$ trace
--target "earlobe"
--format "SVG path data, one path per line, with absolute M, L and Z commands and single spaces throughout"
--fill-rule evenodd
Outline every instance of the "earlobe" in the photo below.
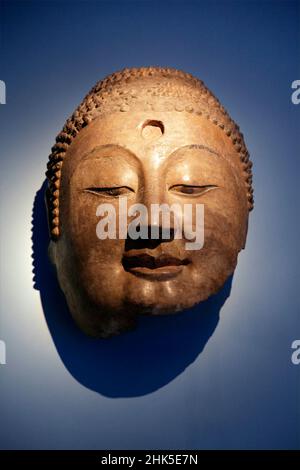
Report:
M 247 217 L 245 221 L 244 228 L 244 232 L 242 238 L 241 245 L 241 249 L 245 249 L 247 236 L 248 229 L 248 225 L 249 215 L 247 215 Z

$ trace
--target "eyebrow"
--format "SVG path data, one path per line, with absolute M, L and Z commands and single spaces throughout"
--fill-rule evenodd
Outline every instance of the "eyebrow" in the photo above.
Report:
M 221 155 L 216 151 L 204 145 L 196 144 L 190 144 L 181 147 L 177 149 L 173 152 L 171 153 L 176 153 L 181 150 L 186 149 L 196 149 L 205 150 L 214 155 L 221 157 Z
M 76 164 L 71 173 L 70 178 L 72 178 L 74 173 L 77 169 L 79 167 L 84 163 L 82 162 L 88 161 L 90 157 L 94 155 L 97 157 L 97 153 L 98 151 L 109 150 L 113 149 L 122 151 L 127 163 L 130 164 L 132 163 L 131 159 L 133 158 L 138 164 L 140 164 L 139 160 L 136 156 L 131 150 L 124 146 L 114 143 L 110 144 L 97 145 L 89 151 L 85 153 L 82 157 Z M 108 156 L 110 155 L 106 155 L 104 156 Z
M 83 155 L 83 158 L 81 159 L 84 159 L 96 153 L 101 150 L 108 149 L 106 150 L 114 149 L 118 149 L 124 152 L 134 156 L 136 155 L 126 147 L 122 146 L 118 144 L 105 144 L 103 145 L 95 146 L 92 150 Z

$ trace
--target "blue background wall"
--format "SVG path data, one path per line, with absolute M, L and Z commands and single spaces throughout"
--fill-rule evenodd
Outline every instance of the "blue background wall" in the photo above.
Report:
M 0 106 L 1 130 L 1 304 L 0 337 L 7 345 L 7 364 L 0 367 L 0 448 L 77 448 L 88 449 L 145 448 L 202 449 L 221 448 L 298 448 L 300 444 L 300 367 L 291 363 L 291 342 L 300 337 L 299 302 L 299 107 L 291 103 L 291 82 L 300 78 L 299 2 L 211 1 L 177 2 L 158 1 L 121 2 L 109 1 L 11 2 L 1 3 L 1 61 L 0 78 L 7 84 L 7 104 Z M 218 316 L 211 304 L 206 304 L 210 317 L 204 321 L 201 308 L 175 320 L 142 320 L 138 332 L 106 342 L 91 343 L 71 324 L 48 267 L 41 260 L 45 254 L 45 230 L 39 189 L 43 184 L 46 161 L 55 137 L 67 117 L 97 80 L 124 66 L 160 65 L 180 68 L 201 78 L 216 94 L 243 130 L 254 166 L 255 208 L 251 216 L 246 250 L 240 254 L 238 267 L 232 281 L 231 291 Z M 32 242 L 35 250 L 35 281 L 32 272 Z M 219 302 L 223 303 L 230 289 L 228 285 Z M 32 209 L 36 223 L 32 241 Z M 40 298 L 40 290 L 48 291 L 48 298 Z

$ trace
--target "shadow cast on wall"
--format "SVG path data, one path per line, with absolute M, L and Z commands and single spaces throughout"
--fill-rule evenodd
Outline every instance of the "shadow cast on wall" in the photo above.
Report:
M 87 336 L 76 326 L 70 314 L 63 294 L 59 287 L 54 269 L 49 261 L 47 253 L 49 237 L 44 198 L 46 180 L 36 194 L 33 207 L 33 228 L 32 226 L 34 288 L 40 291 L 41 302 L 47 324 L 60 357 L 69 372 L 83 385 L 108 397 L 127 397 L 142 396 L 152 392 L 167 384 L 184 371 L 197 357 L 202 352 L 218 323 L 220 310 L 231 293 L 232 275 L 218 293 L 199 305 L 176 315 L 156 316 L 141 316 L 136 330 L 108 339 L 94 339 Z

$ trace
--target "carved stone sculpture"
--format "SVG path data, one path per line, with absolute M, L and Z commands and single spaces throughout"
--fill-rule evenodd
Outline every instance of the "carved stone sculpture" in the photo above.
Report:
M 220 289 L 236 267 L 238 252 L 245 247 L 249 212 L 253 207 L 253 197 L 251 165 L 242 134 L 220 103 L 201 81 L 189 74 L 170 68 L 147 67 L 127 69 L 113 74 L 96 84 L 65 124 L 52 149 L 47 174 L 49 185 L 46 195 L 51 238 L 49 252 L 56 269 L 59 283 L 65 295 L 70 312 L 81 329 L 88 334 L 97 337 L 107 337 L 134 328 L 139 314 L 157 315 L 178 312 L 206 299 Z M 176 206 L 179 212 L 168 220 L 140 218 L 140 237 L 131 236 L 127 229 L 136 213 L 121 214 L 120 201 L 128 206 L 139 204 L 149 210 L 156 205 Z M 198 249 L 191 249 L 187 235 L 177 236 L 181 229 L 177 216 L 188 204 L 192 209 L 192 216 L 196 214 L 196 207 L 204 207 L 204 238 Z M 100 238 L 96 228 L 110 206 L 116 217 L 112 231 L 117 237 Z M 199 231 L 193 218 L 190 230 Z

